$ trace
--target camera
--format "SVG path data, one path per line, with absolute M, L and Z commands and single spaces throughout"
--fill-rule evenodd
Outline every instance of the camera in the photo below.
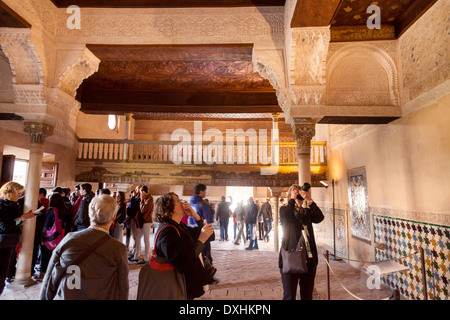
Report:
M 312 186 L 308 183 L 306 181 L 301 188 L 301 190 L 306 191 L 304 192 L 308 192 L 311 187 Z
M 299 193 L 296 198 L 301 201 L 305 200 L 304 199 Z

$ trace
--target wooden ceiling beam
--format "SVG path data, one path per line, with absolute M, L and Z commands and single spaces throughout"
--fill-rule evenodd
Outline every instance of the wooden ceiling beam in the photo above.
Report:
M 84 103 L 111 104 L 136 105 L 160 105 L 164 106 L 168 105 L 185 106 L 221 106 L 264 105 L 278 105 L 278 101 L 275 92 L 246 92 L 238 91 L 234 92 L 214 91 L 206 92 L 192 91 L 182 92 L 170 91 L 166 92 L 162 91 L 137 91 L 115 90 L 100 90 L 84 89 L 82 95 L 76 99 L 83 105 Z
M 155 112 L 174 113 L 207 113 L 205 114 L 214 113 L 278 113 L 282 112 L 281 108 L 277 105 L 253 105 L 213 106 L 188 106 L 152 105 L 124 104 L 86 103 L 82 103 L 80 111 L 90 114 L 115 114 Z
M 326 26 L 330 25 L 334 15 L 340 4 L 344 0 L 298 0 L 297 2 L 291 22 L 291 28 L 307 27 L 311 27 Z

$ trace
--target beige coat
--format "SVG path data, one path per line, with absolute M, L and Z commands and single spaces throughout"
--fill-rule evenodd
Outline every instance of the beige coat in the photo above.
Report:
M 94 243 L 106 233 L 102 231 L 91 228 L 80 231 L 68 233 L 53 252 L 42 285 L 40 295 L 40 300 L 128 300 L 129 284 L 128 275 L 129 271 L 128 264 L 126 247 L 119 241 L 111 237 L 108 241 L 98 248 L 78 266 L 81 274 L 79 280 L 79 288 L 74 278 L 76 271 L 66 269 L 84 250 Z M 69 288 L 66 283 L 66 278 L 69 285 L 73 288 Z

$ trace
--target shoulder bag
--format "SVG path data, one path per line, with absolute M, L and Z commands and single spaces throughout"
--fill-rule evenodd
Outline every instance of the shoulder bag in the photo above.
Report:
M 299 240 L 295 248 L 286 250 L 283 246 L 281 247 L 282 265 L 282 273 L 293 273 L 300 274 L 308 272 L 307 263 L 307 249 L 309 245 L 307 238 L 304 234 L 304 232 L 302 232 Z
M 173 227 L 180 237 L 179 231 L 173 225 L 166 225 L 160 228 L 155 238 L 155 245 L 149 262 L 145 264 L 140 271 L 139 276 L 139 282 L 138 287 L 137 300 L 187 300 L 186 284 L 184 274 L 178 272 L 173 265 L 168 262 L 166 258 L 157 256 L 156 247 L 157 242 L 160 232 L 166 227 Z

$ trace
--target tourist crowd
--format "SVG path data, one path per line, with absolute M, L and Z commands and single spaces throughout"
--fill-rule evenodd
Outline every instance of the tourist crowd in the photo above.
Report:
M 77 184 L 72 192 L 69 188 L 55 187 L 47 198 L 47 189 L 40 188 L 38 198 L 38 210 L 24 213 L 24 187 L 14 182 L 8 182 L 0 188 L 0 295 L 6 282 L 13 282 L 18 255 L 21 249 L 21 228 L 25 220 L 36 219 L 34 243 L 31 262 L 33 280 L 42 282 L 40 299 L 128 299 L 128 263 L 143 265 L 139 276 L 138 299 L 194 299 L 203 295 L 208 285 L 217 283 L 210 242 L 216 240 L 212 223 L 218 220 L 220 227 L 220 241 L 229 241 L 228 224 L 231 218 L 233 222 L 233 243 L 239 245 L 241 241 L 248 244 L 246 250 L 258 250 L 258 240 L 269 241 L 273 218 L 269 199 L 261 205 L 250 197 L 245 205 L 240 200 L 233 212 L 224 195 L 216 207 L 206 199 L 206 184 L 196 184 L 189 202 L 181 200 L 178 195 L 172 192 L 162 195 L 155 202 L 147 186 L 138 185 L 127 197 L 123 191 L 112 192 L 108 189 L 99 189 L 94 192 L 90 183 Z M 308 238 L 316 250 L 311 223 L 319 223 L 323 218 L 321 211 L 313 202 L 308 192 L 302 191 L 301 186 L 293 185 L 288 192 L 288 204 L 280 209 L 280 221 L 287 236 L 282 240 L 282 248 L 294 247 L 301 237 L 300 230 L 309 230 Z M 286 274 L 281 271 L 283 267 L 280 252 L 280 265 L 285 299 L 294 299 L 298 282 L 302 288 L 302 298 L 311 298 L 318 252 L 314 252 L 315 257 L 308 260 L 309 272 L 305 274 Z M 156 231 L 153 250 L 150 246 L 150 233 Z M 304 202 L 296 198 L 301 192 Z M 144 243 L 143 257 L 141 247 L 142 239 Z M 156 269 L 159 276 L 153 276 Z M 134 241 L 131 248 L 131 237 Z

